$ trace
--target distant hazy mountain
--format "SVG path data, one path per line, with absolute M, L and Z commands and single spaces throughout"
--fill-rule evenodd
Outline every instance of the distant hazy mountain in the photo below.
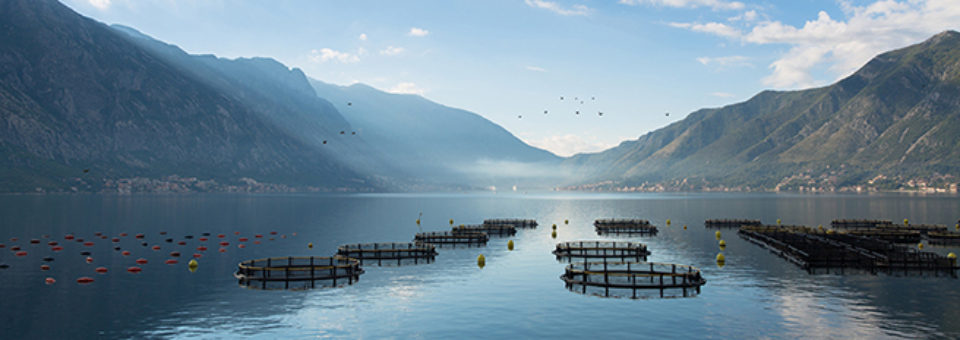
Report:
M 464 177 L 470 182 L 491 185 L 540 185 L 558 182 L 562 175 L 557 166 L 561 158 L 547 151 L 527 145 L 503 128 L 474 113 L 437 104 L 418 95 L 396 94 L 387 93 L 362 84 L 339 86 L 310 80 L 318 95 L 331 101 L 352 126 L 356 128 L 372 146 L 385 156 L 388 161 L 410 173 L 433 179 L 452 182 Z
M 224 185 L 239 184 L 243 190 L 258 182 L 331 189 L 370 190 L 366 175 L 356 172 L 336 155 L 345 149 L 323 148 L 322 140 L 336 138 L 335 131 L 352 129 L 333 107 L 318 98 L 309 104 L 295 100 L 302 97 L 282 96 L 286 92 L 309 93 L 311 89 L 301 73 L 264 60 L 240 60 L 231 65 L 217 65 L 247 70 L 233 78 L 187 73 L 181 67 L 133 43 L 111 28 L 81 16 L 54 0 L 9 0 L 0 2 L 0 100 L 0 191 L 63 190 L 97 190 L 109 185 L 184 186 L 232 191 Z M 239 85 L 245 82 L 284 83 L 269 94 Z M 269 78 L 280 73 L 301 79 L 300 85 Z M 181 179 L 196 176 L 201 182 Z
M 691 114 L 685 119 L 600 153 L 576 155 L 566 161 L 586 187 L 610 188 L 660 185 L 674 189 L 695 189 L 724 187 L 779 188 L 797 189 L 801 186 L 819 188 L 851 187 L 859 185 L 880 186 L 893 180 L 905 181 L 914 177 L 934 179 L 960 175 L 960 33 L 947 31 L 919 44 L 879 55 L 854 74 L 830 86 L 806 90 L 781 92 L 765 91 L 745 102 L 716 109 L 702 109 Z

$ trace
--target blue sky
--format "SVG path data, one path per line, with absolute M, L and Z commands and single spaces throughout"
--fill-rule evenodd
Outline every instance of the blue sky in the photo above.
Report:
M 418 94 L 442 104 L 474 111 L 499 124 L 527 142 L 562 155 L 601 150 L 677 121 L 699 108 L 717 107 L 742 101 L 765 89 L 796 89 L 826 85 L 856 70 L 877 53 L 915 43 L 947 29 L 960 29 L 960 0 L 780 1 L 662 0 L 363 1 L 125 0 L 63 0 L 72 9 L 103 22 L 130 26 L 195 54 L 213 54 L 223 57 L 272 57 L 321 81 L 345 85 L 361 82 L 389 92 Z M 574 105 L 571 98 L 597 98 Z

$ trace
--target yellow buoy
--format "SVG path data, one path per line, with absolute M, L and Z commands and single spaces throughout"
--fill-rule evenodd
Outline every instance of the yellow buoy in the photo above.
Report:
M 720 240 L 718 243 L 720 247 L 724 247 L 726 246 L 726 242 L 724 240 Z
M 921 242 L 922 243 L 918 243 L 917 248 L 918 246 L 918 249 L 922 250 L 924 248 L 924 244 Z
M 715 234 L 716 239 L 720 240 L 722 236 L 722 235 L 720 231 L 716 231 Z
M 952 261 L 950 262 L 956 263 L 956 259 L 957 257 L 955 253 L 951 252 L 947 255 L 947 257 L 948 259 Z
M 955 227 L 955 229 L 960 230 L 960 224 L 957 224 Z
M 314 248 L 313 247 L 313 245 L 311 241 L 310 243 L 308 243 L 307 247 L 310 249 Z
M 685 226 L 684 224 L 683 229 L 686 230 L 687 228 L 686 224 Z
M 421 220 L 419 219 L 417 219 L 416 222 L 417 225 L 420 225 L 421 224 Z
M 818 225 L 818 230 L 822 232 L 823 230 L 824 232 L 824 229 L 822 224 Z
M 667 225 L 670 225 L 671 224 L 671 220 L 669 219 L 667 219 L 666 222 Z
M 514 242 L 511 240 L 509 240 L 507 244 L 507 248 L 512 251 L 514 248 Z
M 564 222 L 564 224 L 569 224 L 569 220 L 565 219 Z
M 777 225 L 780 225 L 781 223 L 781 219 L 777 219 L 776 221 Z
M 483 254 L 480 254 L 477 258 L 477 263 L 478 267 L 483 268 L 485 265 L 485 258 Z
M 909 220 L 905 218 L 903 221 L 904 226 L 905 225 L 909 225 Z
M 724 263 L 725 261 L 725 257 L 723 253 L 718 253 L 716 257 L 716 261 L 719 263 Z
M 190 272 L 196 272 L 196 269 L 197 271 L 199 265 L 196 259 L 191 259 L 188 263 L 188 268 Z
M 557 232 L 555 231 L 553 231 L 551 235 L 551 237 L 555 239 L 557 236 Z
M 450 225 L 453 225 L 454 224 L 454 220 L 452 219 L 449 220 Z
M 553 224 L 552 227 L 553 230 L 556 230 L 557 229 L 557 225 L 555 224 Z

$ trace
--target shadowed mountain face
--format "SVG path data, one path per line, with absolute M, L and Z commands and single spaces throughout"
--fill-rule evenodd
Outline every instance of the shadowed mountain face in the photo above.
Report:
M 960 174 L 960 33 L 949 31 L 937 35 L 922 43 L 879 55 L 854 74 L 830 86 L 806 90 L 783 92 L 765 91 L 745 102 L 716 109 L 698 110 L 681 121 L 600 153 L 575 155 L 565 162 L 574 169 L 581 183 L 606 183 L 597 185 L 606 188 L 659 184 L 675 189 L 696 189 L 725 187 L 794 189 L 800 186 L 826 188 L 863 185 L 878 185 L 891 178 L 905 179 L 920 176 L 931 178 Z
M 299 112 L 293 103 L 286 107 L 262 100 L 263 92 L 230 90 L 229 85 L 197 80 L 204 75 L 188 74 L 178 67 L 135 45 L 110 28 L 81 16 L 53 0 L 11 0 L 0 3 L 0 122 L 0 186 L 5 191 L 31 191 L 36 187 L 55 190 L 76 187 L 80 190 L 99 190 L 105 183 L 130 177 L 163 178 L 168 176 L 195 177 L 229 183 L 267 182 L 324 189 L 369 189 L 366 179 L 334 156 L 335 151 L 322 149 L 310 133 L 325 135 L 350 126 L 328 103 L 322 112 Z M 236 62 L 254 64 L 264 68 L 277 67 L 256 59 Z M 300 92 L 311 90 L 307 84 Z
M 362 84 L 343 87 L 312 80 L 311 83 L 319 96 L 330 100 L 350 123 L 392 164 L 410 173 L 449 183 L 459 178 L 466 178 L 468 182 L 499 186 L 524 185 L 547 185 L 559 182 L 564 175 L 557 167 L 561 158 L 549 152 L 529 146 L 501 127 L 474 113 L 437 104 L 419 96 L 387 93 Z

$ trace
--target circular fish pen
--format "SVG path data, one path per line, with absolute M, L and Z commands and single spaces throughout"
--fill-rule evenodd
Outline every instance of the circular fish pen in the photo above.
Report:
M 489 236 L 511 236 L 516 234 L 517 232 L 516 228 L 512 225 L 500 224 L 482 224 L 480 225 L 462 225 L 452 228 L 451 232 L 456 233 L 470 232 L 477 233 L 485 233 Z
M 338 256 L 330 257 L 278 257 L 248 260 L 239 263 L 235 276 L 239 281 L 240 286 L 249 288 L 269 290 L 282 289 L 307 289 L 321 287 L 340 287 L 344 285 L 351 285 L 359 280 L 359 276 L 364 273 L 357 259 Z
M 635 299 L 644 298 L 692 297 L 700 293 L 700 287 L 707 282 L 701 275 L 700 270 L 692 266 L 647 262 L 575 262 L 566 266 L 565 272 L 561 277 L 567 289 L 581 294 L 605 297 L 622 297 Z
M 376 264 L 380 266 L 387 265 L 403 265 L 432 263 L 437 253 L 434 245 L 423 243 L 368 243 L 366 244 L 353 244 L 341 245 L 338 249 L 337 255 L 359 260 L 361 264 Z
M 556 256 L 558 261 L 563 261 L 572 262 L 579 259 L 602 259 L 606 261 L 609 259 L 613 259 L 619 262 L 630 261 L 645 261 L 650 252 L 644 244 L 633 242 L 599 241 L 575 241 L 571 242 L 558 243 L 555 249 L 552 253 Z
M 437 231 L 439 232 L 424 232 L 415 234 L 414 242 L 419 243 L 426 243 L 435 245 L 441 247 L 447 246 L 451 247 L 464 246 L 469 247 L 486 245 L 489 239 L 489 235 L 481 232 L 457 232 L 459 233 Z
M 501 218 L 497 219 L 485 219 L 482 224 L 489 225 L 511 225 L 517 228 L 535 228 L 538 226 L 538 222 L 533 219 L 527 219 L 505 218 Z

